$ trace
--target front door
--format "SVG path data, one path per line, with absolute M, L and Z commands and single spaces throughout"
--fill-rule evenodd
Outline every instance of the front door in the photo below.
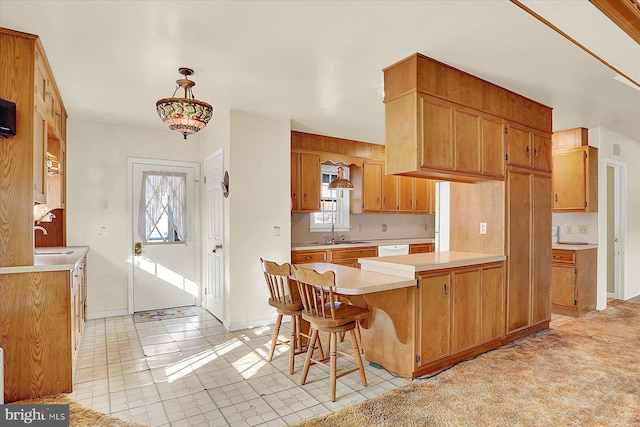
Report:
M 205 262 L 203 306 L 222 322 L 224 319 L 224 253 L 223 249 L 224 231 L 224 224 L 223 193 L 221 183 L 223 176 L 223 152 L 222 148 L 205 159 L 204 165 L 205 187 L 205 250 Z
M 192 163 L 154 160 L 150 159 L 129 159 L 129 168 L 131 188 L 130 208 L 132 265 L 130 283 L 132 306 L 134 312 L 146 310 L 195 305 L 199 302 L 198 253 L 196 234 L 198 215 L 198 192 L 196 180 L 199 175 L 199 165 Z

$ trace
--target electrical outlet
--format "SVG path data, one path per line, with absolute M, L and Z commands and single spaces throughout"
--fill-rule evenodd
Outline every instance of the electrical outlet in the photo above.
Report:
M 386 232 L 387 230 L 387 226 L 386 224 L 382 224 L 382 232 Z
M 107 226 L 100 226 L 98 229 L 98 235 L 99 237 L 108 236 L 108 230 Z
M 487 223 L 483 222 L 481 222 L 480 225 L 480 234 L 485 235 L 487 234 Z
M 573 227 L 571 225 L 567 225 L 566 227 L 565 225 L 566 231 L 566 233 L 569 234 L 573 234 Z
M 276 236 L 280 236 L 280 227 L 278 226 L 274 226 L 273 228 L 274 234 L 272 235 Z
M 586 225 L 579 225 L 578 228 L 578 233 L 581 234 L 588 234 L 588 226 Z

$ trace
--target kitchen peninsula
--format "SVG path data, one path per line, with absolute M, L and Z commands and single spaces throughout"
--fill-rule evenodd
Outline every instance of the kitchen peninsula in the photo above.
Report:
M 398 376 L 415 377 L 439 370 L 465 359 L 500 346 L 505 335 L 505 293 L 504 266 L 505 256 L 464 252 L 439 252 L 385 257 L 359 258 L 363 270 L 327 263 L 311 263 L 299 265 L 320 272 L 333 271 L 336 276 L 336 291 L 347 296 L 353 304 L 369 307 L 370 313 L 368 321 L 362 325 L 362 342 L 366 360 L 380 365 Z
M 502 345 L 505 334 L 505 283 L 504 268 L 505 256 L 465 252 L 438 252 L 378 258 L 360 258 L 362 270 L 416 279 L 416 286 L 368 294 L 364 298 L 370 310 L 370 319 L 362 333 L 362 341 L 367 361 L 381 365 L 398 376 L 418 377 L 450 366 L 458 362 Z

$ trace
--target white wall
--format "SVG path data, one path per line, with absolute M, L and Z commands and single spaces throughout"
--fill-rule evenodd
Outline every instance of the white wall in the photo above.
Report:
M 626 232 L 623 245 L 625 244 L 624 295 L 626 299 L 640 295 L 640 263 L 635 261 L 640 258 L 640 216 L 635 213 L 640 211 L 640 156 L 640 143 L 603 128 L 589 129 L 589 144 L 599 148 L 598 171 L 598 291 L 597 309 L 602 309 L 606 307 L 606 258 L 607 250 L 606 227 L 606 160 L 609 159 L 624 164 L 626 168 L 626 178 L 624 183 L 626 190 L 623 194 L 623 222 L 626 222 Z M 614 143 L 620 146 L 620 155 L 613 155 L 613 149 Z
M 127 156 L 190 161 L 200 161 L 198 149 L 200 134 L 190 137 L 186 142 L 177 133 L 169 131 L 160 121 L 157 129 L 142 128 L 104 122 L 76 119 L 70 119 L 68 123 L 67 162 L 67 202 L 66 206 L 67 222 L 67 245 L 90 245 L 88 260 L 88 316 L 93 317 L 126 314 L 128 309 L 127 262 L 130 250 L 127 234 L 129 223 L 127 203 Z M 108 227 L 108 236 L 98 236 L 98 229 L 102 226 Z
M 223 322 L 228 329 L 235 330 L 274 322 L 276 313 L 267 303 L 268 294 L 259 262 L 260 257 L 278 262 L 289 262 L 291 237 L 290 228 L 290 119 L 268 116 L 238 111 L 217 116 L 206 134 L 200 150 L 202 160 L 222 146 L 224 153 L 224 167 L 230 177 L 230 195 L 224 200 L 225 232 L 223 246 L 225 250 L 225 305 Z M 280 237 L 273 235 L 273 226 L 280 226 Z

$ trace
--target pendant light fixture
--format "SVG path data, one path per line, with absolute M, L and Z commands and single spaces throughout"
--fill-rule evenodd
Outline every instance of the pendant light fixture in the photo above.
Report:
M 195 84 L 195 82 L 187 78 L 195 72 L 189 68 L 179 68 L 177 71 L 185 77 L 176 81 L 177 86 L 172 97 L 160 99 L 156 102 L 156 106 L 158 114 L 163 121 L 169 128 L 183 135 L 186 140 L 187 136 L 197 132 L 205 127 L 213 115 L 213 107 L 209 104 L 202 101 L 196 100 L 192 92 L 192 88 Z M 175 97 L 176 92 L 181 88 L 184 90 L 184 98 Z
M 328 188 L 330 190 L 338 189 L 345 190 L 353 190 L 354 188 L 352 183 L 348 180 L 344 178 L 343 173 L 343 168 L 348 166 L 341 162 L 338 165 L 338 177 L 334 180 L 329 183 Z

